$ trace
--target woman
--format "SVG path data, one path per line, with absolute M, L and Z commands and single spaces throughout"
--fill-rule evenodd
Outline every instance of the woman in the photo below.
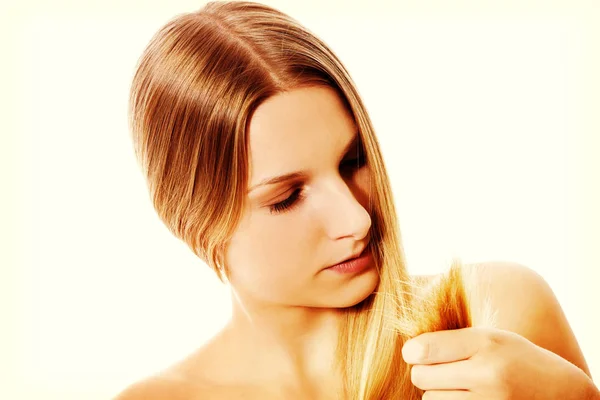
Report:
M 581 351 L 552 293 L 543 280 L 526 268 L 507 264 L 464 266 L 455 261 L 447 275 L 411 278 L 407 273 L 390 186 L 372 124 L 348 72 L 327 46 L 290 17 L 270 7 L 250 2 L 211 2 L 197 12 L 181 15 L 166 24 L 153 38 L 141 58 L 132 84 L 130 116 L 136 154 L 143 170 L 156 211 L 170 230 L 232 287 L 233 315 L 227 326 L 197 352 L 155 376 L 134 384 L 122 392 L 118 399 L 419 399 L 547 398 L 578 399 L 597 395 Z M 410 352 L 414 344 L 430 349 L 422 355 Z M 537 373 L 537 381 L 525 380 Z

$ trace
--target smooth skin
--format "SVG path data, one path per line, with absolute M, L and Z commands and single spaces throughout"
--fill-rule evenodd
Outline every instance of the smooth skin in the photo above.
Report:
M 332 399 L 341 382 L 340 373 L 331 369 L 341 314 L 338 309 L 358 303 L 372 293 L 379 280 L 373 267 L 356 274 L 339 274 L 325 268 L 361 251 L 370 241 L 371 218 L 368 212 L 369 182 L 368 166 L 357 161 L 359 146 L 350 145 L 357 131 L 353 120 L 332 88 L 307 87 L 274 96 L 260 105 L 251 118 L 249 127 L 250 167 L 249 190 L 243 217 L 227 249 L 226 259 L 228 267 L 233 309 L 231 321 L 214 338 L 188 357 L 155 376 L 132 385 L 119 395 L 118 400 L 151 399 Z M 541 348 L 527 353 L 531 360 L 538 360 L 544 348 L 554 352 L 567 369 L 568 360 L 582 370 L 578 388 L 594 386 L 584 379 L 587 367 L 580 349 L 552 292 L 542 278 L 524 267 L 506 263 L 488 263 L 465 267 L 475 271 L 473 280 L 466 284 L 492 292 L 492 305 L 499 313 L 498 327 L 530 340 Z M 421 363 L 422 368 L 414 368 L 417 385 L 443 385 L 443 378 Z M 266 180 L 293 172 L 302 172 L 293 178 L 273 184 L 259 185 Z M 423 337 L 444 348 L 454 342 L 444 337 Z M 531 361 L 522 373 L 544 373 L 544 365 L 537 366 Z M 502 357 L 501 351 L 480 357 L 483 363 L 493 363 Z M 482 305 L 475 296 L 471 303 L 475 316 Z M 559 381 L 558 386 L 571 384 Z
M 492 296 L 494 308 L 498 313 L 498 324 L 497 328 L 479 327 L 425 333 L 406 342 L 402 350 L 404 360 L 412 365 L 411 378 L 414 385 L 426 391 L 422 399 L 433 400 L 505 400 L 533 399 L 600 400 L 600 393 L 592 381 L 589 369 L 563 312 L 549 285 L 537 274 L 531 270 L 516 264 L 501 263 L 477 266 L 476 276 L 480 288 L 484 285 Z

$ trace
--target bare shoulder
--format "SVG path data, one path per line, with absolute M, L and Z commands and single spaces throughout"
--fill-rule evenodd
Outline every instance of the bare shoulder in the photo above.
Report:
M 589 375 L 589 370 L 579 345 L 556 296 L 548 282 L 538 273 L 532 269 L 519 263 L 502 261 L 493 261 L 480 263 L 463 265 L 461 270 L 471 310 L 475 321 L 479 321 L 482 325 L 490 325 L 494 328 L 517 333 L 539 346 L 551 351 L 578 366 Z M 490 312 L 494 315 L 490 318 L 484 315 Z
M 172 379 L 171 377 L 161 376 L 159 375 L 146 378 L 132 384 L 127 387 L 116 396 L 113 400 L 147 400 L 170 399 L 176 400 L 194 398 L 201 399 L 200 393 L 196 392 L 197 397 L 191 397 L 189 388 L 180 381 Z
M 204 400 L 223 399 L 222 390 L 200 377 L 194 377 L 186 376 L 178 372 L 174 367 L 159 374 L 145 378 L 130 385 L 120 392 L 113 400 L 162 400 L 166 399 L 175 400 Z
M 542 276 L 532 269 L 519 263 L 504 261 L 490 261 L 485 262 L 461 265 L 461 271 L 466 292 L 475 315 L 481 315 L 487 306 L 493 313 L 493 321 L 480 319 L 482 325 L 492 325 L 497 328 L 516 332 L 530 339 L 540 340 L 538 322 L 548 317 L 549 312 L 557 313 L 562 311 L 555 295 L 550 286 Z
M 211 381 L 210 372 L 216 365 L 216 358 L 214 353 L 218 350 L 217 341 L 218 335 L 190 354 L 169 366 L 158 373 L 135 382 L 127 387 L 112 400 L 161 400 L 165 399 L 176 400 L 207 400 L 228 398 L 223 396 L 223 388 Z
M 477 263 L 461 265 L 461 273 L 471 310 L 474 316 L 474 326 L 482 325 L 515 332 L 531 340 L 541 341 L 538 323 L 548 316 L 549 311 L 558 312 L 560 306 L 551 288 L 542 276 L 530 268 L 518 263 L 505 261 L 490 261 Z M 487 312 L 494 315 L 484 317 Z

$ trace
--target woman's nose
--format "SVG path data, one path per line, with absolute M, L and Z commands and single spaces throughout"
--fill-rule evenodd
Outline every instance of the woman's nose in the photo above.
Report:
M 326 191 L 327 205 L 324 210 L 327 228 L 331 237 L 335 239 L 340 237 L 349 236 L 353 236 L 358 240 L 367 236 L 371 226 L 371 217 L 362 200 L 365 194 L 360 192 L 359 188 L 348 184 L 342 180 L 338 180 L 328 185 L 328 190 Z

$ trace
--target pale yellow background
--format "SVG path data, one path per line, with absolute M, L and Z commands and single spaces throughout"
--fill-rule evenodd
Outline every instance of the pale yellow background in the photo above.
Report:
M 153 33 L 172 16 L 199 8 L 203 2 L 176 0 L 158 1 L 25 1 L 3 4 L 0 25 L 2 56 L 0 162 L 1 185 L 0 247 L 0 398 L 107 399 L 129 383 L 164 366 L 201 344 L 224 322 L 230 309 L 226 292 L 183 243 L 172 237 L 154 214 L 134 159 L 126 124 L 127 93 L 135 62 Z M 538 270 L 553 287 L 574 329 L 595 377 L 600 374 L 599 316 L 600 178 L 600 54 L 600 2 L 564 1 L 551 2 L 343 1 L 265 1 L 297 18 L 329 43 L 351 72 L 371 114 L 381 142 L 396 197 L 409 267 L 414 274 L 442 271 L 454 254 L 468 261 L 511 260 Z

